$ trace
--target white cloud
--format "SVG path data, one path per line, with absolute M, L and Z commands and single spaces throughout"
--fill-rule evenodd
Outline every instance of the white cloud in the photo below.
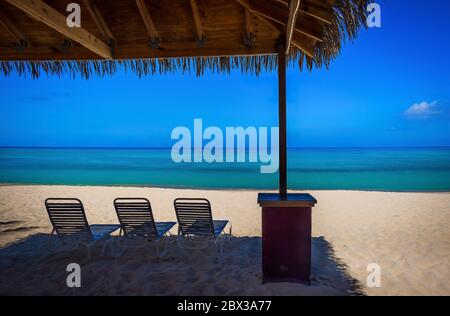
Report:
M 439 102 L 435 101 L 429 103 L 425 101 L 420 103 L 416 103 L 409 107 L 404 113 L 407 117 L 414 118 L 428 118 L 432 116 L 440 114 L 440 112 L 437 106 Z

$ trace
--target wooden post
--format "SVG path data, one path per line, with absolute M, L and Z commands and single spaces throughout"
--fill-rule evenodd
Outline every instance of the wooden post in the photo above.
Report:
M 286 60 L 285 41 L 283 37 L 280 37 L 279 49 L 278 56 L 278 71 L 279 115 L 279 193 L 281 198 L 287 198 L 287 146 L 286 123 Z

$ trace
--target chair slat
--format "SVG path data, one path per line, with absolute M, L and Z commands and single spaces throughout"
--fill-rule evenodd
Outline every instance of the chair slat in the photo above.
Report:
M 174 205 L 180 229 L 183 236 L 193 235 L 198 236 L 208 236 L 215 237 L 214 230 L 211 207 L 209 201 L 205 199 L 187 199 L 179 198 L 174 201 Z
M 142 198 L 118 198 L 114 200 L 114 206 L 120 223 L 125 235 L 132 236 L 137 236 L 153 238 L 158 238 L 158 233 L 153 216 L 150 202 L 146 199 Z
M 92 239 L 92 235 L 85 213 L 84 208 L 80 200 L 70 198 L 64 199 L 50 198 L 45 201 L 45 205 L 51 222 L 57 234 L 61 237 L 80 237 Z

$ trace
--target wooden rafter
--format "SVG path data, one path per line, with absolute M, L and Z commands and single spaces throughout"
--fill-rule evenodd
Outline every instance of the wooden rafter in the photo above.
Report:
M 201 19 L 196 0 L 190 0 L 190 3 L 193 15 L 197 36 L 198 41 L 203 41 L 205 37 L 204 35 L 204 31 L 202 26 Z
M 314 58 L 314 46 L 313 42 L 311 45 L 311 39 L 302 34 L 294 31 L 292 45 L 303 52 L 303 53 L 312 58 Z M 263 22 L 270 27 L 279 34 L 282 34 L 284 31 L 281 27 L 270 20 L 266 18 L 255 13 L 255 15 L 259 20 Z M 310 44 L 307 45 L 303 44 L 300 44 L 303 42 L 306 41 Z
M 212 56 L 216 57 L 225 56 L 236 56 L 267 55 L 274 55 L 278 52 L 272 40 L 260 40 L 258 47 L 247 48 L 241 45 L 236 46 L 236 41 L 213 42 L 206 48 L 200 48 L 193 41 L 172 42 L 164 43 L 164 49 L 160 49 L 148 50 L 148 44 L 135 44 L 119 45 L 116 47 L 114 57 L 118 59 L 166 58 L 187 57 L 207 57 Z M 50 47 L 34 46 L 20 55 L 22 59 L 33 60 L 46 60 L 51 56 L 52 60 L 67 60 L 67 56 L 62 54 L 55 55 L 54 50 Z M 73 60 L 92 60 L 97 58 L 92 52 L 86 50 L 79 46 L 74 46 L 69 50 Z M 0 50 L 0 60 L 6 60 L 10 56 L 15 53 L 14 47 L 2 47 Z
M 278 17 L 277 19 L 270 15 L 273 11 L 266 12 L 267 8 L 264 8 L 264 10 L 260 7 L 255 6 L 247 0 L 235 0 L 239 3 L 246 8 L 256 16 L 259 20 L 263 22 L 275 31 L 280 34 L 286 33 L 285 27 L 286 23 L 282 21 L 282 17 Z M 315 41 L 319 39 L 307 35 L 295 28 L 292 37 L 292 45 L 300 50 L 309 57 L 314 58 L 314 47 Z M 308 44 L 302 43 L 304 42 L 308 42 Z M 313 41 L 311 44 L 311 40 Z
M 151 40 L 151 42 L 155 43 L 159 42 L 159 36 L 154 23 L 151 16 L 147 6 L 146 5 L 145 0 L 136 0 L 136 3 L 143 21 L 147 30 L 149 36 Z
M 254 31 L 253 22 L 252 24 L 252 19 L 254 15 L 246 8 L 244 8 L 245 12 L 246 25 L 246 29 L 244 43 L 247 47 L 253 47 L 255 42 L 256 38 Z
M 287 7 L 289 6 L 288 1 L 289 0 L 274 0 L 274 1 L 283 5 Z
M 160 58 L 183 57 L 193 56 L 197 57 L 204 56 L 213 56 L 222 57 L 231 55 L 236 56 L 245 56 L 255 54 L 255 52 L 261 52 L 257 54 L 276 54 L 277 52 L 276 47 L 273 46 L 273 40 L 266 40 L 259 42 L 259 46 L 250 48 L 242 46 L 234 46 L 236 41 L 232 40 L 227 41 L 222 41 L 217 43 L 211 41 L 207 47 L 200 47 L 194 42 L 178 42 L 164 43 L 164 49 L 160 50 L 152 50 L 147 54 L 148 58 Z M 140 52 L 143 50 L 138 47 L 133 45 L 122 45 L 117 48 L 117 58 L 121 58 L 121 56 L 132 56 L 132 58 L 137 58 L 141 57 Z M 136 50 L 137 54 L 133 55 Z
M 243 9 L 245 9 L 246 23 L 246 30 L 247 36 L 250 36 L 250 34 L 254 33 L 252 21 L 252 15 L 250 11 L 246 8 Z
M 314 5 L 309 5 L 307 6 L 302 3 L 299 9 L 299 13 L 303 15 L 307 15 L 327 24 L 331 24 L 331 5 L 329 5 L 325 2 L 314 0 L 308 0 Z M 275 0 L 276 2 L 281 4 L 286 7 L 289 7 L 289 4 L 287 0 Z
M 4 11 L 0 7 L 0 27 L 3 27 L 12 37 L 17 45 L 25 45 L 26 47 L 30 47 L 31 45 L 28 39 L 12 21 Z
M 110 47 L 104 42 L 83 28 L 77 27 L 70 28 L 67 24 L 66 17 L 47 4 L 40 0 L 6 0 L 7 2 L 48 26 L 68 38 L 80 44 L 100 56 L 107 59 L 112 59 L 112 55 Z
M 288 21 L 286 27 L 286 54 L 288 54 L 290 49 L 293 36 L 297 19 L 297 17 L 301 0 L 291 0 L 289 6 L 289 14 Z
M 83 0 L 84 4 L 92 18 L 96 24 L 102 35 L 104 40 L 112 44 L 115 42 L 114 36 L 113 35 L 95 3 L 91 0 Z
M 292 41 L 291 45 L 295 47 L 305 53 L 308 57 L 313 58 L 314 58 L 314 51 L 310 48 L 308 48 L 304 45 L 298 41 Z
M 256 14 L 283 26 L 283 29 L 286 25 L 288 20 L 289 15 L 289 11 L 284 9 L 277 6 L 272 5 L 266 1 L 260 0 L 235 0 L 243 6 L 249 9 L 252 13 Z M 307 36 L 316 41 L 323 42 L 322 37 L 321 30 L 312 27 L 300 19 L 295 22 L 294 34 L 301 33 Z
M 280 32 L 280 30 L 278 26 L 274 25 L 271 21 L 267 19 L 263 16 L 261 15 L 255 10 L 253 8 L 247 1 L 243 0 L 235 0 L 240 4 L 249 12 L 255 15 L 260 21 L 264 23 L 268 26 L 274 31 L 278 33 Z

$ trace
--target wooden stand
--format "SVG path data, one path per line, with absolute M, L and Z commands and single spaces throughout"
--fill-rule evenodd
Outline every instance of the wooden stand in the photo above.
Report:
M 284 282 L 292 282 L 310 285 L 311 263 L 311 212 L 312 208 L 317 202 L 310 194 L 289 194 L 283 198 L 278 194 L 270 194 L 260 193 L 258 196 L 258 202 L 262 209 L 262 259 L 263 283 Z

